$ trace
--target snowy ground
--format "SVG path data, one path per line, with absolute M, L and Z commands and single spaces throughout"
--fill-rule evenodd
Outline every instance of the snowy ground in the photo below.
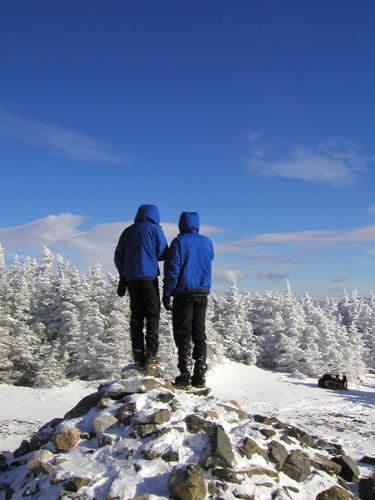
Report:
M 74 381 L 64 387 L 57 387 L 46 389 L 37 389 L 0 384 L 0 451 L 12 451 L 21 444 L 21 440 L 29 437 L 43 424 L 56 417 L 61 417 L 71 408 L 87 394 L 94 391 L 98 384 L 97 382 L 93 383 Z
M 227 361 L 209 373 L 208 382 L 215 395 L 223 399 L 236 399 L 248 412 L 280 417 L 283 421 L 292 423 L 321 437 L 340 443 L 349 454 L 358 460 L 364 455 L 375 455 L 375 374 L 365 377 L 363 385 L 346 391 L 336 391 L 324 390 L 317 387 L 316 380 L 308 379 L 298 380 L 287 375 Z M 12 450 L 18 446 L 23 438 L 27 438 L 41 425 L 52 418 L 61 416 L 87 394 L 96 389 L 97 383 L 91 383 L 75 381 L 63 388 L 37 389 L 0 385 L 0 450 Z M 362 473 L 367 473 L 371 468 L 362 468 Z
M 223 399 L 234 399 L 241 403 L 242 407 L 251 413 L 277 416 L 281 420 L 293 424 L 322 438 L 342 444 L 345 451 L 357 461 L 365 455 L 375 456 L 375 375 L 366 375 L 361 386 L 351 388 L 347 391 L 336 391 L 320 389 L 317 385 L 316 379 L 298 379 L 292 378 L 286 374 L 263 370 L 253 366 L 247 366 L 232 362 L 228 362 L 213 369 L 208 378 L 208 383 L 212 388 L 215 395 Z M 360 467 L 364 475 L 374 469 L 370 467 Z

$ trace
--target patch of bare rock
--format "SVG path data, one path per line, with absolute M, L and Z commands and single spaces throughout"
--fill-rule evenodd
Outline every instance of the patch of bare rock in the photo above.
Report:
M 223 499 L 276 500 L 344 500 L 358 498 L 352 491 L 357 491 L 362 499 L 374 499 L 374 478 L 361 478 L 358 467 L 339 445 L 322 440 L 271 416 L 249 415 L 234 401 L 221 401 L 202 390 L 199 394 L 177 390 L 166 380 L 157 373 L 138 372 L 127 366 L 122 372 L 120 379 L 101 384 L 97 392 L 86 397 L 65 415 L 64 419 L 56 419 L 46 424 L 28 441 L 24 441 L 13 454 L 0 454 L 0 498 L 11 499 L 29 498 L 119 500 L 150 500 L 156 498 L 173 498 L 183 500 Z

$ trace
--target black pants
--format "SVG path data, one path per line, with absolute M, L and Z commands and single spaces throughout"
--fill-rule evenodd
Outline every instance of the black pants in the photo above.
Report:
M 156 356 L 158 351 L 159 341 L 159 337 L 158 333 L 160 313 L 160 301 L 158 279 L 153 280 L 128 280 L 128 286 L 130 301 L 131 317 L 130 324 L 132 348 L 134 360 L 143 362 L 145 356 Z M 146 331 L 145 336 L 143 331 L 145 319 L 146 321 Z
M 178 367 L 181 373 L 191 372 L 191 358 L 205 366 L 207 350 L 206 345 L 205 322 L 206 312 L 208 299 L 207 296 L 197 297 L 182 296 L 174 298 L 172 315 L 174 339 L 178 350 Z M 190 350 L 193 342 L 193 352 Z

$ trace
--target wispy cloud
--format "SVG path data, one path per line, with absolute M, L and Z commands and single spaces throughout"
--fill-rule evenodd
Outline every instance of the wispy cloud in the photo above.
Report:
M 261 142 L 259 134 L 251 133 L 248 138 L 252 145 L 251 155 L 247 163 L 249 170 L 252 174 L 270 177 L 281 177 L 328 185 L 337 188 L 348 188 L 357 183 L 362 173 L 366 171 L 369 163 L 373 158 L 363 155 L 357 146 L 340 138 L 335 138 L 321 143 L 314 149 L 307 148 L 299 145 L 292 147 L 287 152 L 278 153 L 268 146 Z
M 350 281 L 349 278 L 345 277 L 331 277 L 330 280 L 331 282 L 336 284 L 345 283 Z
M 373 205 L 369 207 L 368 210 L 372 215 L 375 215 L 375 205 Z
M 261 280 L 274 281 L 272 282 L 281 281 L 287 279 L 289 275 L 287 274 L 283 274 L 266 271 L 261 271 L 256 274 L 256 277 Z
M 18 141 L 47 150 L 65 158 L 86 162 L 118 164 L 124 164 L 125 161 L 123 157 L 112 150 L 110 146 L 103 141 L 74 130 L 54 124 L 48 124 L 33 120 L 22 118 L 8 112 L 0 109 L 0 137 Z
M 346 243 L 352 244 L 375 241 L 375 224 L 357 228 L 339 231 L 337 230 L 326 230 L 306 231 L 290 232 L 268 233 L 261 234 L 244 239 L 230 242 L 222 242 L 214 244 L 221 253 L 234 253 L 251 252 L 256 245 L 290 245 L 314 248 L 321 248 L 326 246 Z
M 256 264 L 267 264 L 277 266 L 294 265 L 298 265 L 303 263 L 295 258 L 289 257 L 283 257 L 275 255 L 251 255 L 245 257 L 246 260 L 252 262 Z

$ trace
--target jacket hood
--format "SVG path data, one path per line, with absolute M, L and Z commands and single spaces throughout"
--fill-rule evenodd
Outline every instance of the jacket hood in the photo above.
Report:
M 152 223 L 157 224 L 159 225 L 160 221 L 160 215 L 159 210 L 156 205 L 146 204 L 139 206 L 135 219 L 135 222 L 139 222 L 148 221 Z
M 179 229 L 181 234 L 188 233 L 199 233 L 200 223 L 199 218 L 199 214 L 196 212 L 182 212 L 179 221 Z

